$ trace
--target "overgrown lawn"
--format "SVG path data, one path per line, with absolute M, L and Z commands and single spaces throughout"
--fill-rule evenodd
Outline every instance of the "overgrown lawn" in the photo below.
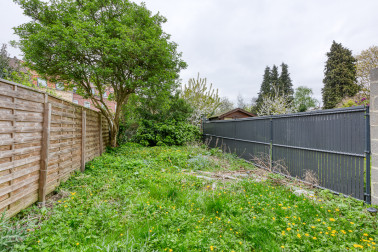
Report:
M 190 172 L 200 171 L 250 170 L 252 174 L 259 170 L 248 163 L 231 155 L 225 155 L 216 150 L 209 150 L 197 146 L 179 147 L 159 147 L 147 148 L 134 144 L 129 144 L 108 152 L 88 164 L 84 174 L 77 173 L 57 190 L 58 194 L 48 205 L 53 207 L 39 210 L 36 206 L 27 209 L 10 221 L 15 225 L 29 218 L 26 235 L 6 248 L 16 251 L 34 250 L 38 251 L 254 251 L 342 251 L 348 249 L 374 249 L 377 236 L 375 217 L 369 216 L 361 202 L 332 195 L 324 191 L 317 191 L 315 199 L 295 195 L 290 188 L 276 182 L 284 178 L 273 174 L 266 181 L 256 182 L 252 176 L 240 178 L 236 180 L 211 180 L 199 178 Z

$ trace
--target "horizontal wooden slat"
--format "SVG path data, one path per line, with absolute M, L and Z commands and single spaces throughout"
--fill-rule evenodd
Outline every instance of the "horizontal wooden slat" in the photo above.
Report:
M 0 164 L 0 171 L 8 170 L 14 168 L 20 167 L 20 166 L 32 163 L 40 160 L 40 156 L 33 156 L 24 159 L 16 160 L 12 162 L 8 162 Z
M 36 96 L 34 92 L 26 93 L 28 92 L 20 92 L 13 90 L 5 89 L 0 87 L 0 94 L 6 96 L 12 97 L 25 100 L 31 101 L 39 103 L 43 103 L 43 100 L 41 100 L 41 97 Z
M 34 106 L 29 105 L 31 104 L 17 103 L 8 102 L 6 101 L 0 100 L 0 107 L 3 108 L 19 110 L 25 111 L 38 112 L 43 112 L 43 109 L 42 104 L 33 104 Z
M 0 132 L 1 134 L 6 133 L 29 133 L 42 132 L 42 126 L 27 127 L 13 126 L 7 127 L 0 127 Z
M 16 172 L 13 172 L 9 174 L 5 175 L 0 178 L 0 184 L 7 182 L 8 182 L 15 179 L 26 175 L 39 170 L 40 169 L 40 165 L 36 165 Z
M 11 157 L 13 155 L 22 155 L 31 153 L 36 151 L 40 151 L 41 147 L 39 146 L 33 146 L 35 147 L 31 147 L 19 149 L 4 151 L 0 152 L 0 158 Z
M 39 174 L 32 176 L 22 181 L 11 185 L 1 189 L 0 194 L 0 196 L 2 196 L 6 194 L 17 190 L 27 185 L 28 184 L 32 183 L 38 180 L 39 178 Z
M 0 140 L 0 146 L 15 144 L 27 143 L 40 142 L 42 137 L 43 136 L 36 136 L 34 137 L 25 137 L 21 138 L 9 139 Z
M 42 114 L 41 114 L 37 116 L 32 114 L 30 115 L 11 114 L 0 113 L 0 121 L 9 121 L 26 122 L 41 122 L 43 121 Z

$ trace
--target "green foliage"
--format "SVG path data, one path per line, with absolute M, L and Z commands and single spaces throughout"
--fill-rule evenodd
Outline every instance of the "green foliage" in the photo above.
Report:
M 5 218 L 5 211 L 0 217 L 0 250 L 3 251 L 13 251 L 15 245 L 23 241 L 26 237 L 26 230 L 25 228 L 20 226 L 18 222 L 16 225 L 15 225 Z
M 116 147 L 116 138 L 120 121 L 122 106 L 126 104 L 130 94 L 139 93 L 149 89 L 166 90 L 177 84 L 180 70 L 186 67 L 186 63 L 181 60 L 181 54 L 177 52 L 177 44 L 169 40 L 171 36 L 163 32 L 162 25 L 167 19 L 159 14 L 152 15 L 143 3 L 139 5 L 125 0 L 114 0 L 110 1 L 96 0 L 60 0 L 47 2 L 40 0 L 15 0 L 32 20 L 15 28 L 15 32 L 20 38 L 19 46 L 23 52 L 27 66 L 42 75 L 52 80 L 70 84 L 78 88 L 78 92 L 91 100 L 111 124 L 111 145 Z M 107 105 L 103 95 L 105 91 L 112 91 L 110 98 L 117 103 L 117 111 L 112 111 Z M 91 93 L 94 86 L 98 93 Z
M 349 107 L 360 106 L 369 106 L 370 102 L 370 99 L 366 97 L 364 93 L 359 93 L 361 94 L 358 94 L 353 97 L 347 97 L 342 100 L 337 106 L 337 108 Z
M 291 102 L 293 101 L 293 93 L 294 95 L 293 85 L 291 80 L 290 75 L 288 71 L 288 65 L 284 63 L 282 63 L 281 66 L 281 72 L 278 81 L 278 89 L 281 94 L 282 95 L 286 96 L 290 103 Z
M 189 124 L 188 119 L 194 111 L 186 101 L 179 97 L 179 93 L 173 95 L 168 92 L 163 92 L 161 91 L 152 93 L 150 91 L 143 96 L 135 96 L 131 97 L 129 106 L 124 111 L 124 119 L 119 135 L 121 142 L 125 142 L 130 139 L 134 141 L 153 146 L 158 145 L 172 145 L 176 144 L 181 145 L 187 142 L 193 141 L 198 138 L 198 129 Z
M 310 109 L 311 108 L 315 108 L 319 103 L 316 99 L 312 97 L 313 93 L 312 89 L 304 86 L 299 86 L 301 87 L 296 88 L 294 96 L 294 106 L 296 111 L 300 112 L 304 112 Z
M 190 104 L 194 111 L 193 112 L 189 119 L 192 124 L 199 126 L 201 122 L 202 116 L 209 117 L 214 114 L 217 110 L 221 103 L 221 99 L 218 94 L 218 89 L 213 89 L 212 84 L 209 86 L 207 86 L 207 78 L 200 78 L 198 73 L 197 79 L 191 78 L 186 86 L 186 84 L 182 87 L 182 91 L 179 96 L 184 99 L 188 104 Z
M 181 145 L 199 140 L 200 134 L 198 127 L 189 123 L 180 121 L 178 122 L 173 119 L 171 120 L 167 120 L 163 122 L 156 122 L 149 120 L 143 120 L 140 125 L 135 136 L 132 140 L 146 146 L 177 145 Z
M 330 51 L 327 54 L 328 59 L 327 60 L 324 71 L 325 77 L 323 80 L 324 86 L 322 89 L 323 101 L 323 105 L 325 109 L 330 109 L 335 107 L 343 98 L 347 96 L 351 97 L 357 94 L 359 87 L 356 83 L 356 59 L 352 55 L 352 51 L 344 47 L 343 47 L 341 43 L 337 43 L 333 41 Z
M 50 215 L 29 231 L 25 240 L 14 245 L 13 251 L 171 251 L 233 251 L 344 251 L 348 250 L 355 251 L 354 244 L 359 245 L 368 250 L 376 248 L 377 235 L 375 218 L 365 211 L 366 207 L 362 202 L 318 190 L 315 197 L 296 196 L 289 187 L 278 183 L 276 175 L 274 179 L 269 178 L 263 182 L 256 182 L 253 177 L 262 173 L 250 164 L 231 155 L 224 155 L 218 149 L 210 150 L 193 146 L 177 147 L 145 147 L 130 143 L 97 158 L 88 164 L 84 174 L 78 173 L 60 186 L 58 193 L 64 197 L 48 203 L 54 206 L 49 211 Z M 188 171 L 190 160 L 195 158 L 209 160 L 205 166 L 197 165 L 197 169 L 218 174 L 227 171 L 248 170 L 254 176 L 241 177 L 237 180 L 207 180 L 198 178 Z M 41 213 L 37 206 L 24 211 L 25 220 L 39 218 Z M 13 218 L 12 222 L 21 221 Z
M 278 67 L 274 64 L 271 70 L 268 66 L 265 69 L 263 77 L 263 81 L 261 85 L 257 100 L 256 101 L 256 105 L 252 108 L 252 112 L 257 113 L 262 110 L 264 99 L 272 99 L 276 97 L 284 96 L 287 103 L 291 103 L 293 100 L 293 94 L 294 92 L 292 87 L 292 83 L 288 69 L 288 65 L 282 62 L 281 67 L 281 74 L 278 73 Z
M 361 90 L 363 91 L 365 97 L 369 97 L 370 93 L 370 71 L 375 68 L 378 68 L 378 46 L 372 46 L 367 49 L 362 51 L 361 52 L 360 54 L 356 56 L 357 63 L 356 64 L 357 70 L 356 74 L 357 76 L 357 80 Z

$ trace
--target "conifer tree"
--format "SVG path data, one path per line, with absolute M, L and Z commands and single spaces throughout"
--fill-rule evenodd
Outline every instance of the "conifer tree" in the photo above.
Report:
M 288 98 L 290 102 L 291 101 L 293 100 L 293 95 L 294 93 L 292 81 L 290 77 L 290 75 L 288 71 L 288 65 L 284 63 L 282 63 L 281 66 L 281 73 L 278 82 L 278 86 L 280 94 L 281 95 L 283 95 Z
M 270 76 L 271 74 L 270 67 L 268 66 L 266 66 L 263 77 L 263 81 L 260 88 L 260 92 L 258 93 L 258 97 L 256 101 L 256 110 L 258 109 L 262 102 L 264 96 L 269 94 L 271 90 Z
M 352 97 L 359 91 L 359 87 L 356 82 L 356 59 L 352 55 L 352 51 L 344 47 L 343 47 L 341 43 L 337 43 L 333 41 L 330 51 L 326 54 L 328 58 L 325 67 L 324 71 L 325 77 L 323 80 L 324 86 L 322 90 L 323 101 L 323 105 L 325 109 L 329 109 L 334 108 L 345 96 Z
M 275 92 L 281 92 L 278 90 L 279 84 L 279 78 L 278 67 L 275 65 L 273 65 L 270 77 L 270 94 L 273 96 L 275 96 Z

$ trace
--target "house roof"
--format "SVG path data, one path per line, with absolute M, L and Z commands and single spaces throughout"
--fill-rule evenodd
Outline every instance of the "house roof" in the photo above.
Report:
M 240 112 L 245 114 L 251 117 L 255 117 L 256 115 L 245 110 L 240 108 L 236 108 L 236 109 L 231 110 L 222 114 L 220 114 L 209 117 L 209 119 L 216 118 L 226 117 L 231 114 L 235 112 Z

